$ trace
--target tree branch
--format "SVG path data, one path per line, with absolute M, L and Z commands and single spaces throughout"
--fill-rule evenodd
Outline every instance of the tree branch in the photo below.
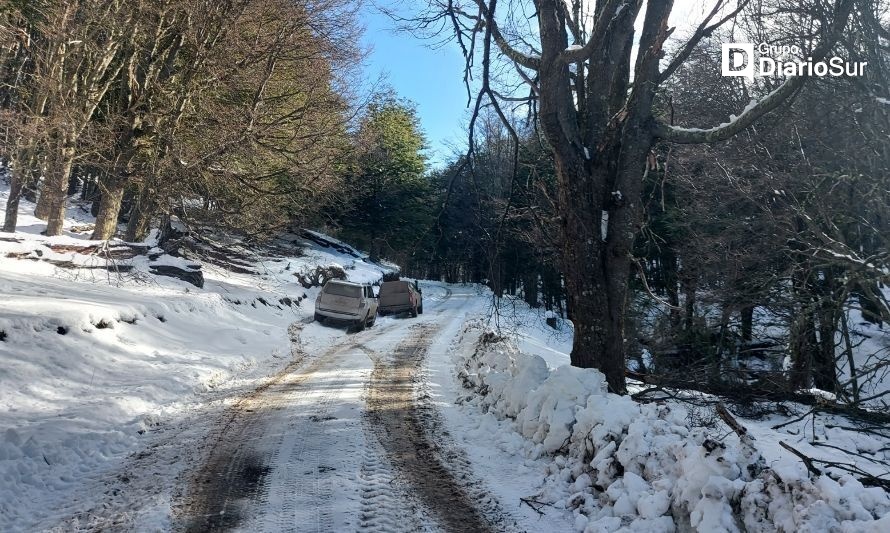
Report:
M 712 19 L 725 5 L 725 0 L 720 0 L 715 6 L 699 26 L 693 35 L 665 69 L 659 76 L 659 83 L 663 82 L 673 74 L 688 58 L 701 39 L 710 36 L 714 30 L 733 18 L 746 7 L 750 0 L 743 0 L 739 1 L 735 9 L 730 13 L 722 18 L 714 24 L 707 25 Z
M 631 9 L 631 0 L 611 0 L 607 0 L 595 25 L 587 42 L 581 48 L 568 48 L 559 56 L 562 60 L 568 63 L 582 62 L 591 58 L 596 50 L 600 49 L 604 39 L 609 34 L 608 30 L 622 18 L 628 16 L 636 16 L 638 9 Z M 637 0 L 635 4 L 640 2 Z
M 503 54 L 516 63 L 524 67 L 535 70 L 540 69 L 540 58 L 523 53 L 511 46 L 501 33 L 494 17 L 495 13 L 490 13 L 483 0 L 475 0 L 483 14 L 483 24 L 488 27 L 493 39 Z
M 686 144 L 719 142 L 727 139 L 744 130 L 767 113 L 777 108 L 802 87 L 810 76 L 792 76 L 776 89 L 757 102 L 752 101 L 736 119 L 712 128 L 706 129 L 674 127 L 657 121 L 654 127 L 654 136 L 667 141 Z M 811 55 L 813 63 L 825 58 L 837 41 L 846 24 L 853 7 L 853 0 L 839 0 L 832 27 L 824 39 Z

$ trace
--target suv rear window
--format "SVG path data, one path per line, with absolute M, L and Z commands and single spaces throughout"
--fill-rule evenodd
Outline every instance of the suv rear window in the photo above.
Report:
M 335 283 L 328 283 L 323 290 L 326 294 L 356 298 L 361 297 L 362 292 L 360 286 Z

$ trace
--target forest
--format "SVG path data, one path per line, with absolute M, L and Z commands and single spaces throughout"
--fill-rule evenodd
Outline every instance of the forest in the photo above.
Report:
M 233 236 L 254 244 L 298 228 L 319 228 L 354 243 L 373 259 L 391 259 L 410 277 L 487 285 L 498 300 L 523 302 L 573 322 L 572 365 L 601 369 L 614 393 L 626 392 L 626 375 L 659 386 L 680 386 L 733 395 L 781 398 L 816 387 L 852 407 L 887 405 L 887 392 L 872 388 L 890 369 L 889 349 L 877 345 L 866 357 L 853 357 L 868 340 L 857 332 L 857 320 L 881 326 L 890 319 L 885 291 L 888 273 L 890 130 L 887 4 L 880 0 L 717 0 L 697 26 L 677 29 L 667 25 L 673 2 L 561 1 L 390 2 L 379 5 L 402 31 L 462 49 L 470 111 L 467 144 L 441 166 L 430 165 L 422 125 L 413 104 L 383 85 L 370 90 L 358 83 L 365 55 L 358 3 L 346 0 L 297 1 L 281 0 L 80 0 L 73 2 L 5 0 L 0 9 L 0 151 L 10 189 L 3 230 L 15 232 L 20 199 L 34 201 L 47 236 L 63 234 L 63 219 L 72 199 L 89 202 L 95 220 L 91 240 L 164 241 L 174 233 Z M 729 77 L 721 73 L 721 44 L 729 42 L 765 43 L 758 48 L 863 66 L 861 75 Z
M 499 531 L 658 532 L 889 531 L 890 523 L 890 8 L 889 0 L 0 0 L 0 469 L 0 531 Z
M 592 23 L 581 2 L 475 3 L 471 11 L 443 2 L 404 23 L 423 33 L 449 32 L 468 51 L 467 71 L 477 74 L 469 149 L 432 177 L 447 196 L 421 260 L 407 262 L 420 276 L 487 283 L 495 291 L 570 318 L 575 326 L 572 365 L 602 369 L 614 392 L 625 391 L 625 374 L 657 386 L 692 388 L 743 398 L 780 399 L 811 388 L 829 392 L 849 407 L 887 406 L 887 391 L 874 389 L 890 369 L 890 353 L 858 332 L 860 324 L 884 325 L 887 320 L 888 198 L 887 174 L 890 164 L 886 5 L 880 2 L 719 2 L 673 48 L 665 44 L 671 2 L 648 2 L 638 48 L 631 46 L 630 25 L 619 31 L 617 19 Z M 828 58 L 865 66 L 862 76 L 726 77 L 721 72 L 721 43 L 759 42 L 762 49 L 798 48 L 811 61 Z M 548 8 L 561 25 L 531 29 L 517 11 L 549 20 Z

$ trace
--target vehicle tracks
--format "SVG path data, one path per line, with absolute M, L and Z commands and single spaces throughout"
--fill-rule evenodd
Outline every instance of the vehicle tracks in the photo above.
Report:
M 425 427 L 423 409 L 416 400 L 415 387 L 419 378 L 429 339 L 439 329 L 429 323 L 412 327 L 407 339 L 397 346 L 389 360 L 381 358 L 375 361 L 368 400 L 368 415 L 373 422 L 371 426 L 391 463 L 407 480 L 416 496 L 435 517 L 439 525 L 448 532 L 479 532 L 492 531 L 493 527 L 474 505 L 463 486 L 456 481 L 435 450 L 437 446 L 430 441 Z
M 332 373 L 347 351 L 358 349 L 352 344 L 332 349 L 300 371 L 283 372 L 267 386 L 241 399 L 229 409 L 229 419 L 217 435 L 203 466 L 190 480 L 188 493 L 179 506 L 180 528 L 188 532 L 229 530 L 247 523 L 257 524 L 263 530 L 293 530 L 298 525 L 300 530 L 332 531 L 329 495 L 336 470 L 324 464 L 323 455 L 326 445 L 326 425 L 336 418 L 330 415 L 333 398 L 351 376 Z M 311 411 L 295 412 L 292 407 L 311 404 Z M 320 374 L 325 377 L 322 383 L 306 383 Z
M 424 321 L 393 321 L 385 326 L 353 335 L 301 366 L 292 365 L 264 385 L 230 405 L 201 465 L 191 474 L 185 494 L 174 510 L 178 528 L 185 531 L 359 531 L 382 532 L 420 531 L 485 532 L 504 528 L 503 515 L 473 480 L 472 468 L 460 451 L 449 445 L 448 434 L 435 428 L 435 409 L 428 398 L 418 397 L 418 384 L 424 380 L 424 363 L 430 344 L 444 326 L 431 316 Z

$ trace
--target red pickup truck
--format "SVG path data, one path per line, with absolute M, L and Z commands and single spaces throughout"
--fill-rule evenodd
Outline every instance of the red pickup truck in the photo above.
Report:
M 378 294 L 378 299 L 379 303 L 378 312 L 381 316 L 394 313 L 399 313 L 407 311 L 414 317 L 423 313 L 423 309 L 422 292 L 417 282 L 401 281 L 388 281 L 382 283 Z

